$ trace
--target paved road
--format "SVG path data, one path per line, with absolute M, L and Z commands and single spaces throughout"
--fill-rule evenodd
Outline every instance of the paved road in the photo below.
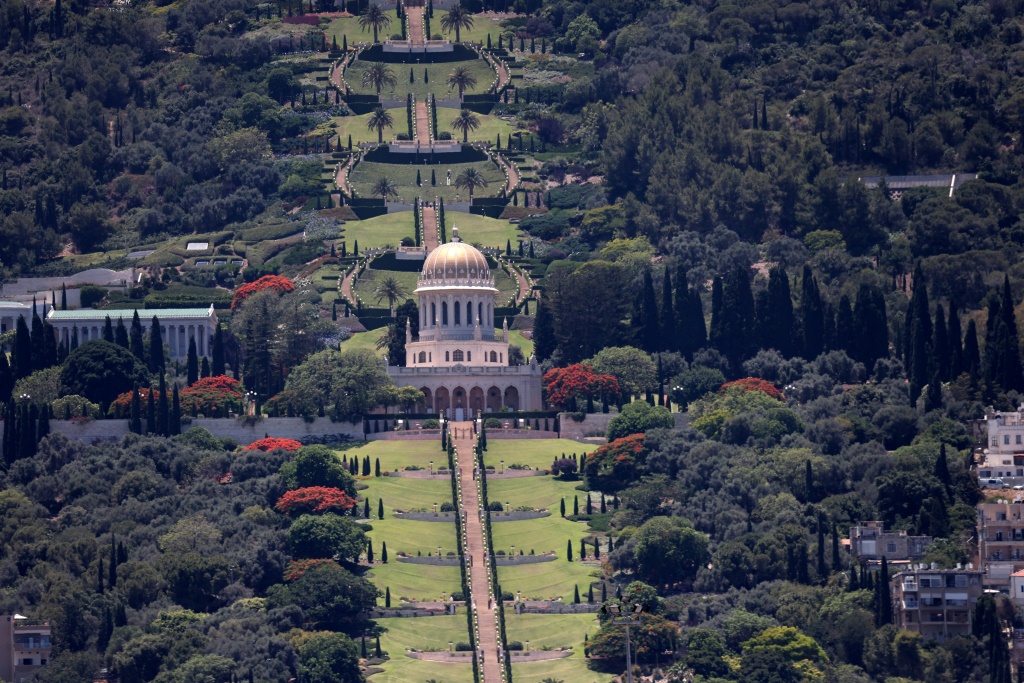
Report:
M 417 100 L 415 104 L 416 132 L 417 138 L 417 142 L 422 145 L 430 145 L 430 123 L 429 108 L 427 102 Z
M 483 683 L 501 683 L 501 671 L 497 648 L 498 638 L 495 623 L 495 609 L 489 601 L 489 574 L 486 557 L 487 551 L 483 536 L 483 527 L 479 515 L 480 508 L 474 473 L 472 422 L 451 422 L 453 433 L 459 436 L 453 440 L 459 455 L 459 467 L 461 478 L 462 506 L 466 513 L 465 532 L 470 560 L 471 596 L 477 612 L 480 632 L 478 646 L 483 652 L 483 660 L 481 668 Z
M 423 211 L 423 243 L 428 253 L 437 248 L 438 244 L 438 237 L 437 214 L 436 209 L 424 206 Z
M 406 7 L 405 10 L 408 15 L 409 25 L 409 36 L 410 42 L 414 45 L 420 45 L 424 43 L 423 22 L 424 7 Z

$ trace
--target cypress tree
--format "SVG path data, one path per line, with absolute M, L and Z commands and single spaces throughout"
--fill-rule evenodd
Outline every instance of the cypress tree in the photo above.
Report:
M 716 275 L 712 280 L 711 301 L 712 310 L 711 313 L 711 320 L 708 341 L 713 348 L 720 348 L 723 338 L 723 283 L 721 277 Z
M 600 514 L 606 514 L 607 510 L 606 500 L 604 495 L 605 494 L 601 493 L 600 504 Z
M 169 402 L 166 389 L 165 374 L 161 370 L 159 382 L 159 393 L 158 422 L 157 427 L 161 436 L 170 436 L 169 415 Z
M 572 549 L 572 545 L 571 540 L 568 540 L 566 548 L 567 554 L 567 561 L 573 561 Z
M 578 495 L 574 495 L 573 511 L 573 515 L 575 516 L 579 514 L 579 508 Z
M 947 335 L 948 331 L 945 314 L 942 304 L 937 304 L 935 312 L 935 321 L 933 325 L 932 351 L 931 362 L 933 373 L 941 382 L 950 379 L 949 373 L 952 366 L 952 359 Z
M 593 514 L 592 505 L 592 500 L 589 492 L 586 499 L 586 507 L 585 507 L 587 516 Z
M 32 349 L 31 357 L 32 365 L 32 371 L 40 370 L 46 368 L 45 345 L 45 337 L 44 326 L 39 316 L 35 313 L 33 313 L 31 324 L 30 337 Z M 35 304 L 32 309 L 35 310 Z
M 391 599 L 390 588 L 386 586 L 385 599 L 385 607 L 390 609 L 391 605 Z
M 574 588 L 574 593 L 573 604 L 580 604 L 581 602 L 580 594 L 578 584 Z
M 103 340 L 110 343 L 114 343 L 115 339 L 114 332 L 111 319 L 108 314 L 105 318 L 103 330 L 102 334 L 103 336 Z
M 832 540 L 832 555 L 831 559 L 833 572 L 837 572 L 841 570 L 840 540 L 837 527 L 837 526 L 833 520 L 831 532 Z
M 181 410 L 178 390 L 177 386 L 174 386 L 172 394 L 173 398 L 172 408 L 171 435 L 177 435 L 181 433 Z
M 976 322 L 972 317 L 968 323 L 963 346 L 963 370 L 968 373 L 973 377 L 978 377 L 981 371 L 981 362 Z
M 592 584 L 588 587 L 588 591 L 587 602 L 589 604 L 593 604 L 594 602 L 594 593 Z
M 66 311 L 67 309 L 67 296 L 66 283 L 62 283 L 61 309 L 61 310 Z
M 675 350 L 678 344 L 675 338 L 678 326 L 676 319 L 671 276 L 667 263 L 664 269 L 662 288 L 661 324 L 659 350 Z
M 832 347 L 838 349 L 843 350 L 849 353 L 854 349 L 856 339 L 854 325 L 854 317 L 851 302 L 845 294 L 841 296 L 838 308 L 836 312 L 836 320 L 834 342 Z
M 370 508 L 369 499 L 368 497 L 364 499 L 364 505 L 363 516 L 366 520 L 370 518 Z
M 850 354 L 852 358 L 863 363 L 870 371 L 878 359 L 889 356 L 888 335 L 888 323 L 884 295 L 881 290 L 863 282 L 858 290 L 854 313 L 854 342 Z
M 824 524 L 823 520 L 819 517 L 817 523 L 817 550 L 816 554 L 818 579 L 820 583 L 824 583 L 828 573 L 825 561 L 825 541 Z
M 650 353 L 658 351 L 660 346 L 660 323 L 656 297 L 653 282 L 653 277 L 649 269 L 644 273 L 642 287 L 638 303 L 638 313 L 633 324 L 637 328 L 639 337 L 638 341 L 641 348 Z
M 145 351 L 143 328 L 139 317 L 138 310 L 134 310 L 129 337 L 129 349 L 138 360 L 143 363 L 147 362 Z
M 884 554 L 881 561 L 881 566 L 877 582 L 878 586 L 879 605 L 879 626 L 881 626 L 892 623 L 892 615 L 891 592 L 887 560 Z
M 909 332 L 909 340 L 907 362 L 908 377 L 910 381 L 910 397 L 911 405 L 915 404 L 924 386 L 930 380 L 929 371 L 932 338 L 933 334 L 926 287 L 923 278 L 919 279 L 915 275 L 915 286 L 907 316 L 907 323 L 906 327 Z
M 97 574 L 97 593 L 101 595 L 105 592 L 104 579 L 105 579 L 104 570 L 104 564 L 102 556 L 99 557 Z
M 200 372 L 199 374 L 200 378 L 206 378 L 211 376 L 211 371 L 210 364 L 208 358 L 204 356 L 201 360 L 200 367 Z
M 786 357 L 791 357 L 794 353 L 793 343 L 794 317 L 792 299 L 787 272 L 783 267 L 777 266 L 770 271 L 767 292 L 767 303 L 765 321 L 765 328 L 767 348 L 773 348 Z
M 214 334 L 211 352 L 211 372 L 212 376 L 221 376 L 226 374 L 225 369 L 225 358 L 223 336 L 222 328 L 218 325 Z
M 5 403 L 10 401 L 14 384 L 14 375 L 7 358 L 7 354 L 0 350 L 0 403 Z
M 543 362 L 551 357 L 557 347 L 557 341 L 555 336 L 554 319 L 544 299 L 540 299 L 537 306 L 535 323 L 533 332 L 534 350 L 538 362 Z
M 44 405 L 40 410 L 39 419 L 36 438 L 37 442 L 41 440 L 50 433 L 50 426 L 49 422 L 51 409 L 49 405 Z
M 123 348 L 130 350 L 129 338 L 127 329 L 124 324 L 122 317 L 119 317 L 114 332 L 115 343 Z
M 383 502 L 382 498 L 378 498 L 378 519 L 383 521 L 384 517 L 384 509 Z
M 364 659 L 368 659 L 367 649 L 365 636 L 362 636 L 361 641 L 361 657 Z
M 12 357 L 13 365 L 13 375 L 15 380 L 23 378 L 31 374 L 33 370 L 32 351 L 33 346 L 29 329 L 24 316 L 19 316 L 16 325 L 15 339 Z
M 946 490 L 947 494 L 950 494 L 952 481 L 948 466 L 946 450 L 946 445 L 944 442 L 940 444 L 940 450 L 935 463 L 934 473 L 937 479 L 942 483 Z
M 133 388 L 130 411 L 131 409 L 129 430 L 137 434 L 142 434 L 140 397 L 138 384 L 136 383 Z
M 380 477 L 381 475 L 381 470 L 379 458 L 375 458 L 375 477 Z
M 563 497 L 560 501 L 560 511 L 561 517 L 565 518 L 566 511 L 566 507 L 564 498 Z
M 962 335 L 958 310 L 955 302 L 951 302 L 948 314 L 947 333 L 947 342 L 949 346 L 950 366 L 947 376 L 951 379 L 955 379 L 965 370 L 964 365 L 962 339 Z
M 187 366 L 187 385 L 192 386 L 199 378 L 198 358 L 195 338 L 193 336 L 189 341 L 186 364 Z
M 997 338 L 1001 359 L 999 376 L 996 377 L 997 383 L 1006 390 L 1012 390 L 1021 391 L 1024 387 L 1024 373 L 1022 373 L 1019 334 L 1014 311 L 1014 304 L 1008 276 L 1004 274 L 1004 280 L 1001 300 L 999 309 L 1001 318 Z
M 382 542 L 381 557 L 381 561 L 383 564 L 387 564 L 388 558 L 386 542 Z
M 741 369 L 742 361 L 751 356 L 755 350 L 757 341 L 751 331 L 755 329 L 755 310 L 749 275 L 749 269 L 743 266 L 737 266 L 723 285 L 721 325 L 721 337 L 717 348 L 729 359 L 731 368 L 734 372 Z
M 362 476 L 370 476 L 370 464 L 369 455 L 365 455 L 363 460 L 362 469 Z
M 801 309 L 801 318 L 803 337 L 803 345 L 802 356 L 810 360 L 821 354 L 824 348 L 824 314 L 823 305 L 817 283 L 811 272 L 810 266 L 805 264 L 802 276 Z
M 156 373 L 162 371 L 165 366 L 164 353 L 161 329 L 158 317 L 154 315 L 151 322 L 150 331 L 149 354 L 149 368 L 151 372 Z

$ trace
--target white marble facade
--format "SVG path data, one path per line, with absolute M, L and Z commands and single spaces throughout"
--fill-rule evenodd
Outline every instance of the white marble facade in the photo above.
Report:
M 163 342 L 172 360 L 186 360 L 190 340 L 195 338 L 198 357 L 210 356 L 212 352 L 213 337 L 219 321 L 212 305 L 208 308 L 139 310 L 140 322 L 147 334 L 154 316 L 158 318 Z M 81 309 L 72 311 L 51 310 L 46 319 L 53 327 L 60 341 L 70 342 L 73 331 L 77 327 L 79 344 L 95 339 L 102 339 L 106 317 L 110 317 L 115 328 L 120 317 L 126 328 L 130 329 L 135 311 L 131 309 L 103 310 Z

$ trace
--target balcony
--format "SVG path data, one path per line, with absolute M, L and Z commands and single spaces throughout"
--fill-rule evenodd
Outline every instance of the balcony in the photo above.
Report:
M 917 591 L 918 589 L 917 581 L 910 579 L 904 579 L 903 584 L 903 591 Z

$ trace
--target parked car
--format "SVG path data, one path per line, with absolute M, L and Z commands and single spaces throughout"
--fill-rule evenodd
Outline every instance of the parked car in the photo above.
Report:
M 522 221 L 521 220 L 520 218 L 510 218 L 508 222 L 511 224 L 518 224 Z
M 1008 484 L 1001 479 L 997 478 L 986 478 L 979 481 L 982 488 L 1002 489 L 1009 488 Z

